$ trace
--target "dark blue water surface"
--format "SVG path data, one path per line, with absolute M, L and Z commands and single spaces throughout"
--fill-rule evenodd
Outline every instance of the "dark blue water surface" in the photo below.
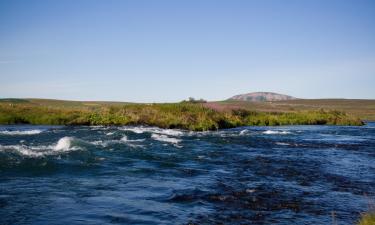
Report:
M 100 127 L 0 126 L 0 224 L 190 224 L 354 224 L 360 213 L 368 209 L 368 204 L 375 198 L 375 122 L 361 127 L 321 126 L 245 127 L 214 132 L 192 132 L 145 127 Z

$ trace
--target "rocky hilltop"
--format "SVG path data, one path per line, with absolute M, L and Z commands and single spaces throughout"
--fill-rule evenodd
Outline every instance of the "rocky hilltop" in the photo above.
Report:
M 290 100 L 297 99 L 297 98 L 287 95 L 280 94 L 276 93 L 268 92 L 254 92 L 252 93 L 251 93 L 236 95 L 228 99 L 229 100 L 251 101 L 254 102 L 274 101 Z

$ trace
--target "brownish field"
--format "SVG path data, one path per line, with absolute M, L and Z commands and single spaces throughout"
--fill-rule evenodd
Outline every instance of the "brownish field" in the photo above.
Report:
M 363 120 L 375 121 L 375 100 L 347 99 L 299 99 L 297 100 L 280 101 L 268 102 L 256 102 L 234 101 L 227 101 L 211 102 L 205 103 L 205 106 L 221 111 L 229 111 L 233 109 L 242 109 L 265 112 L 289 112 L 311 110 L 325 109 L 330 110 L 335 110 L 344 111 L 360 118 Z

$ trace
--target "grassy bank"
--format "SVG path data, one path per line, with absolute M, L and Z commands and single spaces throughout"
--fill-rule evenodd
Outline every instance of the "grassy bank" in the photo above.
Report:
M 334 110 L 343 111 L 355 116 L 363 120 L 375 121 L 375 100 L 353 99 L 300 99 L 296 100 L 281 101 L 265 102 L 257 102 L 235 101 L 228 101 L 210 102 L 206 104 L 209 107 L 222 111 L 238 108 L 249 110 L 254 110 L 262 112 L 285 112 L 308 111 L 313 111 L 321 109 L 328 110 Z
M 324 124 L 333 125 L 362 125 L 362 121 L 356 117 L 348 115 L 342 112 L 332 110 L 330 111 L 324 110 L 289 112 L 259 112 L 241 109 L 235 109 L 228 111 L 220 111 L 209 108 L 201 104 L 183 103 L 155 104 L 105 103 L 101 102 L 76 102 L 49 100 L 4 100 L 0 102 L 0 124 L 23 124 L 58 125 L 144 125 L 157 126 L 163 128 L 177 128 L 197 131 L 212 130 L 242 126 L 306 125 Z
M 362 215 L 360 219 L 357 224 L 360 225 L 374 225 L 375 223 L 375 212 L 370 212 L 372 213 L 368 213 L 362 214 Z

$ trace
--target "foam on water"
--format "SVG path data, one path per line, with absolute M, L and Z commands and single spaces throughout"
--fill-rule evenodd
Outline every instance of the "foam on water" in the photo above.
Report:
M 70 146 L 71 147 L 73 139 L 72 137 L 64 137 L 59 140 L 54 148 L 55 151 L 65 151 L 69 150 Z
M 121 139 L 120 141 L 123 143 L 124 143 L 131 147 L 135 148 L 140 147 L 140 148 L 144 148 L 144 146 L 139 144 L 133 144 L 138 142 L 142 142 L 146 139 L 139 139 L 129 140 L 127 136 L 125 134 Z
M 9 151 L 14 152 L 23 156 L 36 157 L 40 157 L 45 155 L 47 151 L 48 147 L 49 146 L 35 146 L 17 145 L 0 145 L 0 151 Z
M 184 132 L 178 130 L 168 129 L 160 129 L 154 133 L 157 133 L 164 134 L 172 136 L 180 136 L 184 134 Z
M 119 140 L 102 140 L 89 142 L 89 143 L 94 145 L 106 147 L 110 145 L 117 144 L 126 144 L 130 146 L 131 147 L 144 147 L 141 145 L 137 144 L 133 144 L 131 143 L 138 142 L 142 142 L 146 139 L 141 139 L 129 140 L 127 136 L 125 135 Z
M 125 134 L 120 140 L 120 141 L 125 142 L 129 141 L 128 140 L 128 138 Z
M 132 139 L 134 140 L 127 139 L 129 138 L 125 135 L 119 140 L 122 142 L 142 142 L 146 139 Z
M 90 129 L 93 130 L 104 130 L 108 129 L 108 127 L 101 125 L 96 125 L 94 126 L 90 126 Z
M 239 135 L 243 135 L 247 133 L 249 131 L 245 129 L 245 130 L 240 131 Z
M 270 130 L 266 130 L 268 131 L 264 131 L 263 134 L 284 134 L 282 135 L 286 134 L 290 134 L 290 132 L 288 131 L 284 131 Z
M 284 146 L 288 146 L 291 144 L 287 143 L 281 142 L 276 142 L 276 145 Z
M 33 135 L 38 134 L 44 131 L 36 129 L 35 129 L 33 130 L 18 130 L 10 131 L 6 130 L 4 131 L 0 131 L 0 134 L 7 135 Z
M 63 152 L 67 152 L 82 149 L 78 146 L 73 146 L 73 142 L 74 138 L 70 137 L 64 137 L 60 139 L 59 139 L 57 143 L 54 145 L 47 145 L 29 146 L 24 144 L 16 145 L 0 145 L 0 151 L 10 151 L 19 154 L 23 156 L 34 157 L 42 157 L 48 155 L 54 155 L 59 154 Z
M 145 129 L 142 129 L 142 127 L 120 127 L 119 130 L 128 131 L 130 131 L 134 133 L 140 134 L 145 132 Z
M 151 137 L 152 139 L 163 142 L 170 143 L 176 145 L 180 143 L 182 141 L 179 139 L 166 136 L 168 135 L 156 134 L 152 134 Z
M 161 134 L 173 136 L 179 136 L 184 135 L 184 132 L 180 130 L 170 129 L 165 129 L 154 127 L 141 127 L 143 126 L 138 127 L 134 127 L 124 126 L 126 127 L 121 127 L 118 129 L 125 131 L 131 131 L 131 132 L 139 134 L 144 133 L 148 133 Z

